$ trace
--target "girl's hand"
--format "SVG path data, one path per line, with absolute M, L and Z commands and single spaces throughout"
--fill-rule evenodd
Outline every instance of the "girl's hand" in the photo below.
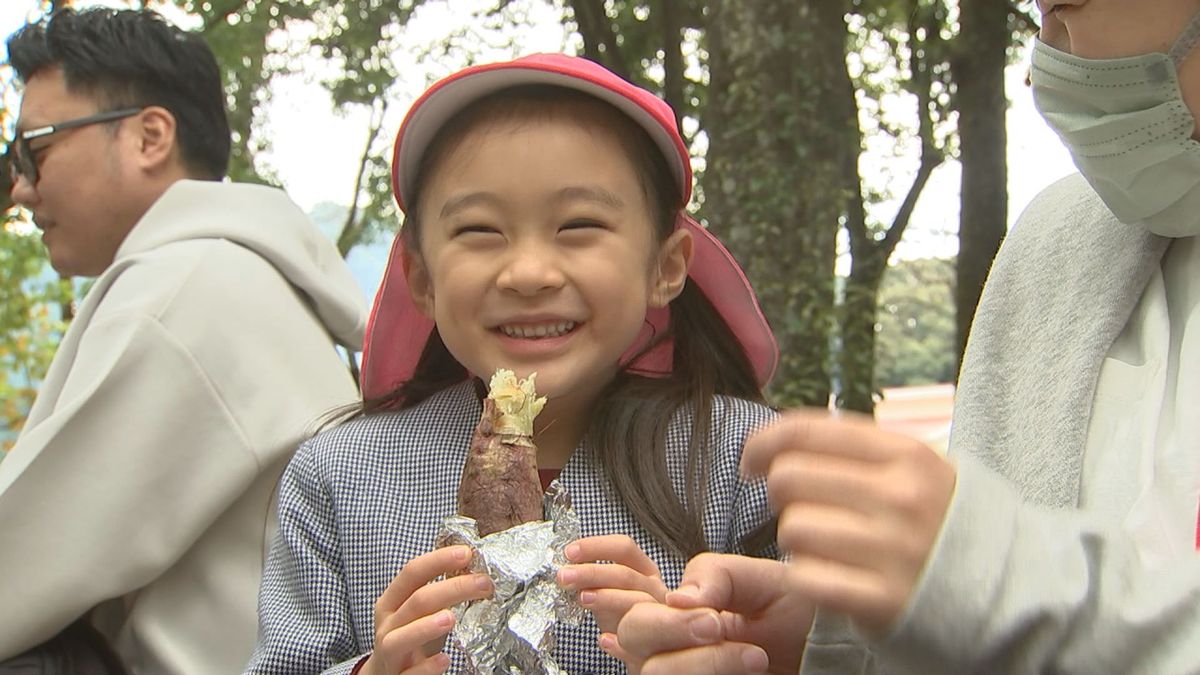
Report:
M 472 553 L 468 546 L 452 546 L 438 549 L 409 561 L 375 603 L 375 647 L 361 672 L 371 675 L 424 674 L 443 673 L 450 664 L 449 657 L 440 651 L 444 640 L 454 625 L 454 614 L 448 609 L 462 602 L 490 597 L 493 590 L 492 581 L 484 574 L 466 574 L 436 581 L 439 576 L 463 570 L 470 561 Z
M 646 601 L 662 602 L 668 593 L 657 566 L 630 537 L 623 535 L 606 535 L 583 538 L 568 545 L 565 552 L 568 559 L 573 564 L 565 566 L 558 572 L 558 582 L 566 589 L 578 591 L 580 604 L 592 612 L 602 633 L 614 633 L 620 621 L 633 605 Z

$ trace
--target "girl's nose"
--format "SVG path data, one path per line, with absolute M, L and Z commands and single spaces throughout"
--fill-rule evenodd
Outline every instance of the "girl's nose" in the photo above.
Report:
M 522 295 L 533 295 L 561 287 L 565 279 L 559 262 L 553 252 L 542 246 L 525 245 L 512 247 L 505 253 L 506 259 L 497 281 L 498 286 L 503 290 L 509 291 Z

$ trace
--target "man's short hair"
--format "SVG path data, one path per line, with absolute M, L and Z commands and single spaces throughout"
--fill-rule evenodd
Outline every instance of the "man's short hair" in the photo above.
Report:
M 92 97 L 103 106 L 113 109 L 155 105 L 169 110 L 176 119 L 176 136 L 185 168 L 196 178 L 219 180 L 227 173 L 231 143 L 220 72 L 211 49 L 199 35 L 175 27 L 152 10 L 121 10 L 94 8 L 78 11 L 66 8 L 57 11 L 44 21 L 27 24 L 7 40 L 9 62 L 24 83 L 44 68 L 61 67 L 68 91 Z

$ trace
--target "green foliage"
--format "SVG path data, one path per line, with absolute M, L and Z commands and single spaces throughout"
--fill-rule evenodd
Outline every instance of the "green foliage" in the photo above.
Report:
M 21 232 L 17 221 L 11 212 L 5 216 L 0 232 L 0 449 L 7 450 L 12 444 L 36 395 L 37 388 L 45 374 L 66 326 L 60 317 L 59 308 L 70 304 L 72 297 L 71 285 L 49 274 L 45 250 L 35 233 Z
M 952 382 L 955 376 L 955 321 L 953 292 L 955 275 L 954 259 L 934 259 L 904 260 L 889 268 L 879 290 L 876 329 L 876 383 L 878 387 L 887 387 Z
M 256 115 L 259 107 L 269 101 L 270 91 L 267 85 L 275 74 L 287 70 L 288 58 L 270 58 L 278 53 L 268 39 L 277 31 L 284 29 L 290 21 L 311 19 L 313 3 L 272 0 L 158 0 L 148 4 L 152 7 L 174 6 L 198 18 L 200 24 L 199 31 L 212 49 L 222 69 L 232 138 L 232 148 L 229 176 L 234 181 L 274 184 L 279 182 L 271 172 L 259 169 L 255 162 L 256 155 L 270 145 L 256 132 Z
M 337 107 L 350 104 L 371 105 L 383 98 L 397 75 L 388 56 L 396 49 L 399 30 L 422 0 L 382 2 L 378 0 L 158 0 L 150 6 L 172 5 L 199 19 L 199 31 L 212 48 L 223 71 L 233 143 L 229 177 L 236 181 L 278 184 L 278 176 L 255 161 L 270 144 L 261 132 L 261 109 L 271 98 L 270 84 L 276 77 L 295 73 L 305 57 L 320 56 L 331 73 L 323 80 Z M 292 39 L 292 34 L 306 35 L 306 39 Z
M 8 214 L 14 205 L 11 195 L 12 185 L 11 174 L 7 165 L 9 148 L 9 140 L 14 132 L 17 111 L 12 108 L 15 97 L 13 90 L 14 86 L 13 80 L 14 76 L 11 66 L 4 64 L 0 69 L 0 135 L 3 139 L 3 158 L 5 165 L 0 173 L 0 214 Z
M 45 375 L 66 325 L 60 317 L 60 308 L 70 305 L 72 293 L 69 283 L 57 279 L 49 269 L 45 249 L 32 227 L 19 219 L 19 211 L 13 207 L 10 194 L 11 184 L 6 166 L 0 184 L 3 193 L 0 199 L 0 455 L 12 446 L 36 395 L 38 385 Z M 0 74 L 0 128 L 5 139 L 11 138 L 16 112 L 9 107 L 12 97 L 12 72 L 7 65 Z M 6 143 L 0 149 L 7 153 Z

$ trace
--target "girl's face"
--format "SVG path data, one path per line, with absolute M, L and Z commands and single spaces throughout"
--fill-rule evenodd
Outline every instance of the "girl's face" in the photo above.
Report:
M 618 370 L 620 358 L 637 338 L 649 307 L 663 307 L 682 290 L 691 253 L 690 235 L 678 230 L 661 247 L 655 238 L 650 206 L 633 165 L 610 129 L 557 113 L 537 120 L 479 124 L 435 164 L 419 202 L 420 255 L 408 261 L 409 282 L 417 305 L 434 320 L 447 348 L 469 371 L 485 378 L 499 368 L 510 368 L 522 378 L 536 371 L 538 392 L 550 398 L 543 416 L 569 426 L 585 418 L 587 409 Z

